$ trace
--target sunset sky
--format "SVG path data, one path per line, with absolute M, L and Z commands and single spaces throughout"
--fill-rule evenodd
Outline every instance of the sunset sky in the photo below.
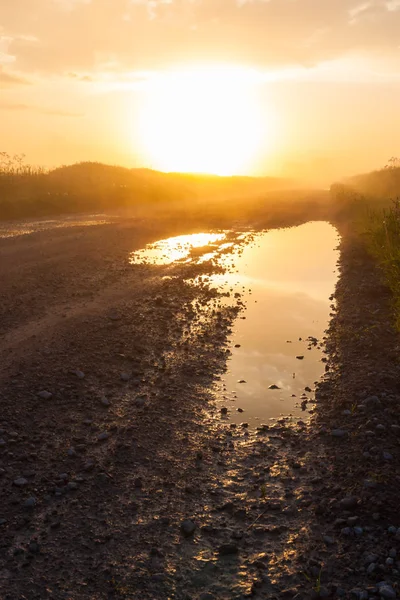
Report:
M 221 173 L 269 174 L 303 178 L 326 184 L 338 177 L 383 166 L 391 156 L 400 155 L 400 0 L 4 0 L 0 0 L 0 150 L 26 154 L 29 162 L 49 166 L 87 160 L 168 170 L 203 171 Z

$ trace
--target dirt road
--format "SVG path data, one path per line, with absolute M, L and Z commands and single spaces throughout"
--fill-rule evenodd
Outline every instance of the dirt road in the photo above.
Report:
M 340 395 L 340 383 L 333 379 L 323 387 L 315 427 L 284 421 L 254 433 L 226 423 L 215 407 L 212 385 L 224 370 L 229 349 L 227 336 L 240 307 L 223 306 L 215 289 L 191 285 L 187 280 L 210 271 L 210 264 L 129 265 L 129 253 L 152 241 L 179 233 L 190 233 L 174 222 L 117 220 L 109 224 L 55 229 L 0 240 L 0 404 L 0 487 L 1 491 L 0 598 L 10 599 L 114 599 L 195 600 L 263 598 L 355 597 L 352 591 L 360 581 L 360 598 L 379 596 L 383 580 L 388 594 L 397 592 L 396 553 L 390 566 L 385 562 L 400 536 L 384 530 L 393 513 L 390 506 L 375 519 L 369 513 L 370 491 L 358 488 L 363 472 L 350 482 L 344 476 L 344 467 L 334 474 L 331 461 L 340 460 L 353 429 L 363 427 L 363 412 L 353 408 L 350 396 L 334 405 L 330 393 Z M 366 550 L 378 554 L 376 571 L 368 575 L 362 559 Z M 343 573 L 343 551 L 353 558 L 348 573 Z M 356 424 L 341 415 L 351 404 Z M 347 430 L 342 437 L 331 436 L 335 427 Z M 385 418 L 393 420 L 384 427 L 395 425 L 397 417 L 388 411 Z M 347 534 L 343 532 L 350 517 L 357 517 Z M 382 299 L 367 296 L 370 309 Z M 344 342 L 335 328 L 336 349 Z M 354 440 L 354 453 L 366 442 Z M 354 530 L 357 524 L 366 529 L 360 534 Z

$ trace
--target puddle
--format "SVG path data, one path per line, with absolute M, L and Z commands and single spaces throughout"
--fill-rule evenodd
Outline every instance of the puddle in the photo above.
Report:
M 221 382 L 220 396 L 228 411 L 227 419 L 236 423 L 248 423 L 250 427 L 259 425 L 279 416 L 291 414 L 303 418 L 309 416 L 308 412 L 313 406 L 314 394 L 305 388 L 314 389 L 315 383 L 325 371 L 324 356 L 317 340 L 321 340 L 328 325 L 331 301 L 329 297 L 335 289 L 338 233 L 329 223 L 313 222 L 295 228 L 276 230 L 254 235 L 253 241 L 233 255 L 234 272 L 223 275 L 215 275 L 210 278 L 214 284 L 233 295 L 241 292 L 246 308 L 235 322 L 231 339 L 232 355 L 228 363 L 228 371 Z M 280 389 L 268 389 L 273 385 Z M 237 412 L 238 408 L 243 409 L 243 413 Z
M 165 265 L 180 261 L 189 262 L 194 259 L 199 262 L 212 258 L 216 251 L 230 244 L 220 245 L 216 242 L 220 242 L 226 238 L 226 232 L 219 233 L 200 233 L 188 235 L 183 235 L 158 241 L 156 243 L 147 245 L 144 249 L 132 253 L 130 260 L 130 264 L 142 264 Z
M 233 332 L 229 341 L 232 353 L 228 363 L 228 370 L 219 384 L 217 391 L 222 406 L 228 408 L 227 420 L 255 427 L 282 416 L 292 415 L 296 418 L 307 418 L 313 405 L 315 383 L 325 372 L 324 355 L 320 346 L 328 323 L 331 303 L 329 298 L 335 289 L 338 235 L 334 227 L 324 222 L 312 222 L 288 229 L 277 229 L 266 232 L 222 231 L 179 236 L 159 241 L 131 254 L 130 262 L 134 264 L 169 265 L 173 263 L 200 263 L 209 260 L 225 269 L 225 274 L 202 275 L 191 281 L 194 285 L 203 283 L 216 287 L 223 293 L 222 302 L 235 307 L 237 302 L 245 307 L 233 325 Z M 207 321 L 208 307 L 204 307 L 204 314 L 201 318 Z M 202 309 L 196 305 L 196 312 Z

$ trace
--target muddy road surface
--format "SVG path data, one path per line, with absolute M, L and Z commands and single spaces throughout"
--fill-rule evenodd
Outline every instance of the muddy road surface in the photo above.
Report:
M 337 234 L 327 222 L 301 225 L 290 238 L 267 236 L 264 222 L 237 222 L 228 228 L 184 226 L 177 221 L 92 217 L 68 225 L 3 226 L 0 242 L 0 491 L 0 597 L 6 599 L 61 599 L 226 600 L 247 598 L 396 597 L 398 531 L 392 515 L 390 489 L 384 506 L 369 515 L 367 503 L 380 502 L 377 465 L 354 469 L 353 479 L 345 474 L 346 443 L 355 440 L 351 460 L 357 465 L 367 442 L 353 433 L 363 428 L 364 413 L 352 399 L 356 388 L 350 370 L 344 384 L 336 374 L 344 338 L 335 315 L 328 340 L 324 340 L 332 295 L 336 282 Z M 394 434 L 395 419 L 389 405 L 372 445 L 378 449 L 381 425 Z M 393 466 L 397 456 L 391 445 L 385 450 Z M 285 265 L 273 262 L 276 255 L 292 257 Z M 366 296 L 370 312 L 379 300 Z M 340 260 L 354 261 L 354 251 Z M 374 392 L 364 381 L 365 396 Z M 381 408 L 391 393 L 378 399 Z M 373 487 L 361 487 L 364 476 Z M 250 270 L 258 262 L 257 274 Z

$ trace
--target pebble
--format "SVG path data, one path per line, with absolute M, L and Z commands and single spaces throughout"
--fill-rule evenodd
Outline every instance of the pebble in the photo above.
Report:
M 376 563 L 372 562 L 371 565 L 370 563 L 367 569 L 367 573 L 370 574 L 374 573 L 375 569 L 376 571 L 376 565 L 377 567 Z
M 392 587 L 388 584 L 385 582 L 381 582 L 377 584 L 378 586 L 380 596 L 385 599 L 392 599 L 396 598 L 396 593 Z
M 67 454 L 69 457 L 73 457 L 77 455 L 77 454 L 74 448 L 72 447 L 68 449 Z
M 126 382 L 130 380 L 130 374 L 125 372 L 123 372 L 122 374 L 121 372 L 120 379 L 125 382 Z
M 340 438 L 347 436 L 347 431 L 343 429 L 333 429 L 331 433 L 333 437 Z
M 220 411 L 222 415 L 226 415 L 228 412 L 228 408 L 226 407 L 222 407 L 220 410 Z
M 223 544 L 219 547 L 218 551 L 221 556 L 225 556 L 237 554 L 239 550 L 237 545 L 236 544 L 232 544 L 226 543 L 228 544 Z
M 324 543 L 328 545 L 332 545 L 336 542 L 335 541 L 332 537 L 328 536 L 324 536 L 323 539 Z
M 365 556 L 364 563 L 366 565 L 372 563 L 377 563 L 379 556 L 376 554 L 368 554 Z
M 299 360 L 303 360 L 304 358 L 305 357 L 300 355 L 295 357 L 297 358 L 295 359 Z
M 397 531 L 397 528 L 394 526 L 389 526 L 388 529 L 388 533 L 394 535 L 396 535 Z
M 278 390 L 280 389 L 277 385 L 273 384 L 271 385 L 270 385 L 268 389 L 271 390 Z
M 144 397 L 137 397 L 135 400 L 135 406 L 138 408 L 142 408 L 145 406 L 146 402 L 146 398 Z
M 28 482 L 25 478 L 21 477 L 19 478 L 18 478 L 13 482 L 15 486 L 19 487 L 23 487 L 28 484 Z
M 98 438 L 97 438 L 99 442 L 107 440 L 110 436 L 111 435 L 107 432 L 101 432 L 103 433 L 99 434 Z
M 375 395 L 366 398 L 363 403 L 367 406 L 378 405 L 376 406 L 380 405 L 380 401 L 378 397 Z
M 100 400 L 100 402 L 103 406 L 108 407 L 110 406 L 110 402 L 104 395 Z
M 354 496 L 348 496 L 350 497 L 346 497 L 341 500 L 340 501 L 340 507 L 347 510 L 356 507 L 358 503 L 358 498 Z
M 352 412 L 351 414 L 351 410 L 347 409 L 343 411 L 342 414 L 342 415 L 347 416 L 351 416 Z
M 389 552 L 389 557 L 394 558 L 392 559 L 396 558 L 397 554 L 397 550 L 394 548 L 392 548 Z
M 0 525 L 4 525 L 7 521 L 7 519 L 1 518 L 0 518 Z
M 49 392 L 45 390 L 42 391 L 38 393 L 38 397 L 39 397 L 45 400 L 48 400 L 52 398 L 52 393 Z
M 383 456 L 384 460 L 390 461 L 393 460 L 393 455 L 388 452 L 383 452 Z
M 388 557 L 385 562 L 386 565 L 391 566 L 395 563 L 394 562 L 393 558 L 389 557 Z
M 196 529 L 197 525 L 191 520 L 187 519 L 181 523 L 181 531 L 185 537 L 189 537 L 193 535 Z
M 29 497 L 23 504 L 23 508 L 27 509 L 31 509 L 35 507 L 37 502 L 36 498 L 34 497 Z
M 363 528 L 358 526 L 353 528 L 354 533 L 358 536 L 362 535 L 364 532 Z
M 6 445 L 6 441 L 5 440 L 1 438 L 0 441 L 0 447 L 4 447 Z
M 72 372 L 74 373 L 72 374 L 74 374 L 80 379 L 84 379 L 85 377 L 85 373 L 80 370 L 76 370 Z
M 380 431 L 385 431 L 386 429 L 386 427 L 382 424 L 378 424 L 376 427 L 377 430 Z

